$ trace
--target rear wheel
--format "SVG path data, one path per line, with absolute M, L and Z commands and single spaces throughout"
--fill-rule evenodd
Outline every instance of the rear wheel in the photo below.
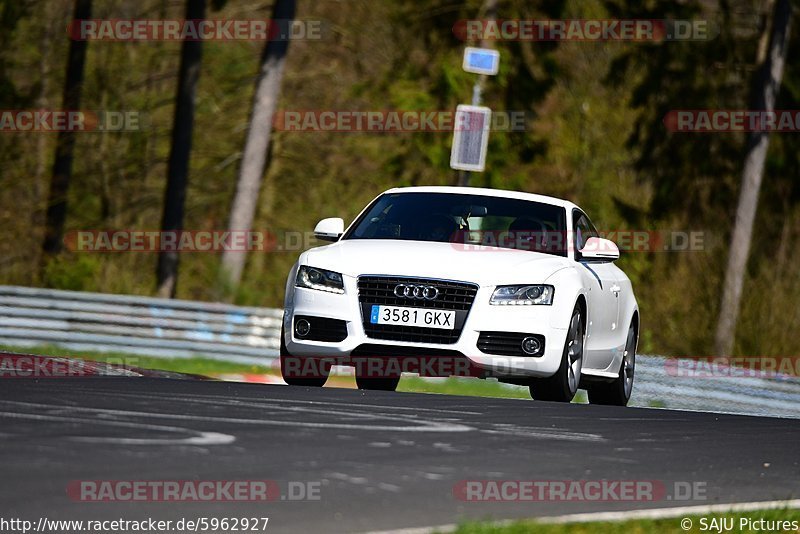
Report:
M 529 389 L 532 397 L 537 400 L 564 402 L 571 402 L 577 392 L 580 381 L 583 357 L 583 352 L 585 332 L 584 320 L 579 306 L 576 305 L 570 321 L 560 366 L 552 377 L 535 379 Z
M 321 359 L 308 361 L 304 358 L 290 355 L 284 341 L 284 331 L 282 326 L 280 342 L 280 361 L 282 378 L 289 386 L 322 387 L 327 380 L 330 372 L 331 365 L 325 362 Z
M 637 341 L 635 326 L 632 323 L 629 329 L 625 349 L 617 378 L 610 382 L 602 382 L 591 385 L 588 389 L 588 400 L 592 404 L 626 406 L 629 402 L 633 386 L 635 367 L 635 356 Z

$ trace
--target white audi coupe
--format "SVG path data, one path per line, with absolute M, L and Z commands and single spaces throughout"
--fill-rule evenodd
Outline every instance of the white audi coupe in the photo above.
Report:
M 571 402 L 579 387 L 587 389 L 590 403 L 626 405 L 631 397 L 640 319 L 630 280 L 614 263 L 620 253 L 614 242 L 601 238 L 587 215 L 572 202 L 534 194 L 490 189 L 453 187 L 409 187 L 388 190 L 372 201 L 346 230 L 342 218 L 322 219 L 314 230 L 316 238 L 333 243 L 305 251 L 290 271 L 287 282 L 280 352 L 283 379 L 290 385 L 323 386 L 333 365 L 353 365 L 359 389 L 395 390 L 403 371 L 429 376 L 478 376 L 529 387 L 533 399 Z

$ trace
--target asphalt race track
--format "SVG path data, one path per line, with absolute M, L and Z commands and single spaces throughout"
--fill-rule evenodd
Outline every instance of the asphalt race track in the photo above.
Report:
M 0 518 L 105 519 L 270 517 L 268 532 L 360 532 L 448 524 L 468 518 L 518 518 L 610 510 L 786 499 L 800 496 L 800 420 L 685 412 L 418 394 L 371 392 L 152 378 L 83 377 L 56 379 L 7 379 L 0 381 Z M 79 502 L 66 488 L 80 480 L 272 480 L 285 494 L 290 482 L 316 484 L 320 499 L 299 501 L 184 503 L 146 502 Z M 461 480 L 602 480 L 658 481 L 668 493 L 657 501 L 468 502 L 458 497 Z M 675 482 L 701 483 L 706 497 L 682 502 L 672 497 Z

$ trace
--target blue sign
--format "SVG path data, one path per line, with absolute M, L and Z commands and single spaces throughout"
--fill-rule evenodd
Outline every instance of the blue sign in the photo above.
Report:
M 488 75 L 496 75 L 499 69 L 499 63 L 500 55 L 498 51 L 490 49 L 467 47 L 465 50 L 462 68 L 467 72 Z

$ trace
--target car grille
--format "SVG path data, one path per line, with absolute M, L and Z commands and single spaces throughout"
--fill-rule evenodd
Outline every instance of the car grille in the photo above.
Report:
M 421 343 L 452 344 L 458 341 L 465 321 L 476 295 L 478 288 L 476 284 L 420 278 L 363 276 L 358 279 L 359 301 L 361 306 L 364 329 L 367 336 L 376 339 Z M 393 325 L 380 325 L 370 323 L 371 305 L 384 305 L 410 307 L 424 309 L 451 310 L 456 312 L 455 328 L 451 330 Z M 439 296 L 434 300 L 428 300 L 398 297 L 393 293 L 397 284 L 416 284 L 436 287 Z

